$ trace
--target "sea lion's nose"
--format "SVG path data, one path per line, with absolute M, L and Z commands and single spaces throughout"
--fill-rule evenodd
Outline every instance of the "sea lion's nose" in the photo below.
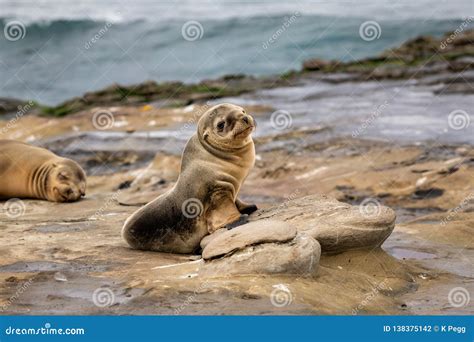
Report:
M 243 122 L 247 124 L 249 124 L 249 120 L 250 121 L 248 116 L 244 116 L 242 119 Z

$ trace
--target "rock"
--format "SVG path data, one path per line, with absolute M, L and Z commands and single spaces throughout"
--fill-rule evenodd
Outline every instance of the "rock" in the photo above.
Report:
M 454 158 L 444 162 L 441 166 L 436 167 L 435 169 L 431 169 L 425 170 L 423 169 L 419 171 L 415 168 L 411 171 L 414 173 L 420 173 L 420 177 L 417 179 L 415 183 L 408 186 L 397 189 L 390 192 L 391 195 L 400 196 L 416 196 L 417 193 L 425 194 L 421 197 L 426 197 L 429 193 L 433 191 L 434 185 L 440 181 L 441 179 L 445 178 L 458 171 L 460 167 L 464 161 L 464 158 Z M 434 195 L 435 191 L 431 194 Z
M 356 61 L 327 61 L 317 58 L 307 60 L 303 62 L 303 71 L 344 72 L 342 73 L 360 74 L 361 80 L 366 79 L 395 79 L 417 77 L 430 74 L 435 75 L 440 73 L 439 69 L 446 70 L 448 67 L 451 71 L 460 72 L 472 68 L 472 63 L 467 60 L 460 62 L 456 61 L 461 58 L 468 58 L 473 55 L 474 51 L 474 29 L 466 29 L 461 32 L 449 32 L 443 37 L 420 36 L 410 40 L 397 47 L 391 48 L 381 53 L 379 56 L 360 59 Z M 437 66 L 435 68 L 430 66 L 431 63 Z M 433 58 L 434 56 L 442 58 Z
M 293 274 L 301 276 L 315 275 L 318 269 L 321 252 L 320 244 L 316 240 L 309 236 L 304 234 L 298 234 L 294 239 L 286 243 L 265 243 L 246 247 L 227 257 L 208 260 L 201 266 L 199 273 L 204 276 L 222 276 L 235 275 L 258 274 Z
M 451 61 L 449 66 L 451 71 L 457 71 L 459 72 L 468 69 L 472 69 L 474 66 L 474 57 L 470 56 L 465 56 Z
M 121 192 L 117 199 L 120 204 L 132 206 L 144 205 L 154 199 L 159 195 L 164 193 L 173 186 L 173 182 L 175 182 L 179 175 L 180 163 L 180 159 L 178 156 L 174 156 L 158 153 L 153 160 L 144 170 L 140 170 L 127 189 Z
M 334 62 L 315 58 L 316 59 L 310 59 L 303 62 L 303 68 L 304 70 L 313 71 L 320 70 L 329 69 L 334 66 Z
M 444 37 L 446 40 L 448 37 L 452 37 L 452 44 L 455 46 L 470 46 L 472 49 L 472 45 L 474 42 L 474 29 L 470 28 L 472 29 L 464 30 L 460 33 L 456 33 L 456 31 L 445 34 Z
M 151 187 L 160 182 L 160 180 L 164 180 L 168 182 L 172 181 L 176 181 L 179 175 L 180 165 L 180 158 L 176 156 L 159 153 L 155 155 L 155 156 L 152 162 L 148 166 L 144 172 L 140 172 L 131 185 L 133 187 L 138 187 L 142 188 Z
M 221 234 L 227 232 L 227 230 L 226 228 L 222 228 L 217 230 L 213 233 L 204 237 L 201 241 L 200 244 L 201 249 L 203 249 L 207 246 L 209 242 Z
M 12 98 L 0 98 L 0 115 L 3 114 L 20 111 L 19 110 L 27 103 L 24 101 Z
M 61 282 L 65 282 L 68 281 L 67 276 L 64 274 L 60 272 L 56 272 L 54 275 L 54 279 L 57 281 Z
M 157 83 L 154 81 L 147 81 L 139 84 L 127 85 L 114 84 L 106 88 L 96 91 L 86 93 L 81 97 L 77 97 L 66 101 L 54 107 L 44 107 L 43 112 L 48 115 L 61 116 L 80 111 L 89 109 L 93 107 L 107 105 L 135 105 L 153 103 L 164 100 L 166 104 L 165 107 L 176 105 L 190 104 L 196 101 L 205 102 L 203 101 L 230 96 L 236 96 L 241 94 L 259 89 L 268 88 L 273 88 L 286 82 L 277 76 L 255 77 L 234 75 L 214 80 L 210 80 L 191 84 L 184 84 L 181 82 L 165 82 Z
M 261 220 L 242 225 L 230 230 L 226 230 L 220 233 L 209 241 L 208 242 L 203 251 L 202 255 L 204 259 L 209 259 L 221 256 L 244 248 L 248 246 L 265 243 L 278 242 L 286 242 L 293 239 L 296 235 L 296 229 L 290 225 L 282 221 L 270 220 Z
M 373 248 L 379 246 L 386 240 L 393 230 L 396 216 L 393 210 L 380 204 L 374 199 L 364 205 L 354 206 L 320 195 L 312 195 L 288 201 L 278 206 L 257 211 L 248 218 L 251 222 L 266 219 L 286 221 L 300 232 L 308 234 L 320 243 L 323 253 L 337 253 L 355 249 Z

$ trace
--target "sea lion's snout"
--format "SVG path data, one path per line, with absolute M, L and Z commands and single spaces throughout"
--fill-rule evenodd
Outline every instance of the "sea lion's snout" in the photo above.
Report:
M 254 118 L 250 115 L 245 113 L 244 112 L 241 118 L 241 121 L 246 125 L 250 127 L 255 128 L 256 126 L 256 122 Z
M 248 136 L 249 135 L 254 131 L 255 127 L 255 121 L 252 116 L 242 111 L 242 112 L 238 114 L 236 119 L 236 123 L 234 126 L 234 136 L 239 138 L 243 138 Z
M 85 193 L 78 187 L 73 184 L 69 184 L 71 185 L 60 185 L 56 187 L 53 188 L 53 192 L 55 196 L 55 200 L 58 202 L 71 202 L 79 200 Z

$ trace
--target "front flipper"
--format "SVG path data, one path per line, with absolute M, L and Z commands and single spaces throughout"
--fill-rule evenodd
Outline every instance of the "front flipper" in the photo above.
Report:
M 235 204 L 237 208 L 241 214 L 247 214 L 249 215 L 259 209 L 257 207 L 255 204 L 249 204 L 244 202 L 237 198 L 235 201 Z
M 238 220 L 226 225 L 225 228 L 229 230 L 230 230 L 237 227 L 245 224 L 249 222 L 248 217 L 248 215 L 244 214 L 242 214 Z
M 211 234 L 218 229 L 239 220 L 241 215 L 234 202 L 232 198 L 230 193 L 221 193 L 213 195 L 211 203 L 207 212 L 207 222 L 208 230 Z

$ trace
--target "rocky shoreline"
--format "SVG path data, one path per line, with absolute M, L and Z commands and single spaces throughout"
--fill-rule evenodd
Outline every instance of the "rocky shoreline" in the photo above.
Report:
M 192 85 L 144 83 L 136 87 L 112 86 L 52 108 L 11 100 L 3 102 L 4 114 L 0 122 L 1 138 L 19 140 L 46 147 L 61 155 L 77 160 L 89 175 L 86 199 L 74 203 L 58 204 L 35 200 L 22 200 L 21 216 L 9 217 L 6 202 L 0 202 L 0 313 L 5 314 L 442 314 L 473 314 L 472 305 L 460 305 L 452 300 L 453 288 L 474 293 L 473 252 L 474 206 L 474 149 L 470 140 L 472 125 L 450 128 L 446 122 L 450 109 L 441 105 L 454 102 L 457 109 L 472 103 L 473 30 L 451 37 L 450 33 L 441 39 L 418 38 L 377 58 L 349 63 L 306 61 L 305 70 L 268 78 L 234 76 Z M 124 221 L 136 208 L 172 187 L 178 175 L 182 149 L 198 118 L 214 101 L 241 101 L 258 122 L 256 139 L 257 163 L 241 189 L 242 200 L 257 203 L 260 209 L 249 217 L 251 224 L 263 229 L 255 236 L 238 230 L 230 241 L 226 231 L 202 241 L 202 255 L 178 255 L 130 250 L 119 234 Z M 350 96 L 355 89 L 363 89 L 354 97 L 370 103 L 375 88 L 400 89 L 407 85 L 412 91 L 403 95 L 404 104 L 389 102 L 396 112 L 424 110 L 431 121 L 411 120 L 405 129 L 418 128 L 406 141 L 390 135 L 390 128 L 407 118 L 400 116 L 391 121 L 389 115 L 374 115 Z M 293 105 L 290 125 L 276 128 L 271 114 Z M 434 127 L 437 109 L 446 130 L 421 135 L 422 127 Z M 321 120 L 325 113 L 334 114 L 345 98 L 348 104 L 333 121 Z M 432 96 L 443 97 L 435 106 L 417 107 L 424 101 L 432 101 Z M 105 296 L 106 302 L 97 301 L 97 292 Z M 105 124 L 97 120 L 97 114 L 104 114 Z M 367 136 L 372 126 L 376 138 Z M 440 48 L 447 39 L 452 41 L 444 48 Z M 363 115 L 351 117 L 358 109 Z
M 207 101 L 225 97 L 236 96 L 258 90 L 286 86 L 299 85 L 303 79 L 310 78 L 328 82 L 337 82 L 418 78 L 424 76 L 440 74 L 444 72 L 459 72 L 474 69 L 474 29 L 459 31 L 448 32 L 440 39 L 429 36 L 421 36 L 408 41 L 399 47 L 385 51 L 378 56 L 350 62 L 330 61 L 315 58 L 305 61 L 300 71 L 291 71 L 281 75 L 258 77 L 242 74 L 225 76 L 212 80 L 204 80 L 196 84 L 185 84 L 181 82 L 167 82 L 159 83 L 152 81 L 127 86 L 118 84 L 114 84 L 102 90 L 87 93 L 80 97 L 74 98 L 52 107 L 35 104 L 35 112 L 58 117 L 99 106 L 123 106 L 144 104 L 154 102 L 159 108 L 171 108 L 194 104 L 201 104 Z M 14 112 L 21 105 L 28 102 L 15 99 L 0 99 L 0 114 Z M 468 83 L 473 79 L 454 81 L 453 90 L 472 93 L 472 88 Z

